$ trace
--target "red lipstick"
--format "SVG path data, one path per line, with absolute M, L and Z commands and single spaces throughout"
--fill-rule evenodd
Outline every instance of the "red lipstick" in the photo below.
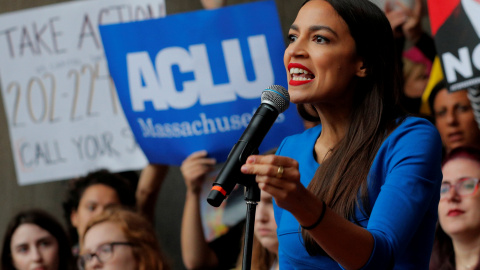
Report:
M 288 73 L 290 76 L 290 78 L 289 85 L 296 86 L 305 84 L 311 82 L 315 76 L 313 74 L 309 69 L 302 65 L 298 63 L 290 63 L 287 68 L 288 68 Z M 302 80 L 293 80 L 293 75 L 290 74 L 290 69 L 292 69 L 293 68 L 297 68 L 302 69 L 306 71 L 312 75 L 313 77 L 312 79 Z
M 301 64 L 297 63 L 289 63 L 288 68 L 289 71 L 292 68 L 299 68 L 307 71 L 308 72 L 313 74 L 308 68 Z
M 461 215 L 465 213 L 465 212 L 459 209 L 452 209 L 448 211 L 447 216 L 453 217 Z

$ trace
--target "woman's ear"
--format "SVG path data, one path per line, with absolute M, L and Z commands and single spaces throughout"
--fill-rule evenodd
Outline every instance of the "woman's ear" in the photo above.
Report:
M 358 77 L 362 78 L 367 76 L 367 68 L 365 66 L 363 59 L 362 59 L 358 62 L 358 66 L 356 74 Z
M 77 228 L 78 224 L 78 215 L 77 210 L 72 210 L 70 216 L 70 220 L 73 227 Z

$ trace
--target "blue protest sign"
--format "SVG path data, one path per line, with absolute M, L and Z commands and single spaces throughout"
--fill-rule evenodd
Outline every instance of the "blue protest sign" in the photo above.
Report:
M 168 16 L 164 18 L 139 22 L 99 26 L 110 72 L 115 84 L 124 112 L 138 143 L 151 163 L 178 165 L 193 151 L 205 149 L 220 162 L 225 160 L 230 150 L 240 137 L 259 105 L 262 91 L 272 84 L 287 85 L 283 62 L 284 44 L 279 20 L 274 0 L 231 6 L 220 9 L 199 11 Z M 260 152 L 276 147 L 285 136 L 303 131 L 303 125 L 293 104 L 287 111 L 280 115 L 260 147 Z

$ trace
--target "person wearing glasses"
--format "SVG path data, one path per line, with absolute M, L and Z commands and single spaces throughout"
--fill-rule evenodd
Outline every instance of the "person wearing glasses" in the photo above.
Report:
M 168 270 L 169 268 L 159 246 L 153 227 L 146 219 L 139 214 L 128 210 L 117 207 L 109 207 L 101 214 L 90 221 L 87 226 L 85 232 L 84 237 L 81 242 L 81 248 L 80 255 L 78 259 L 78 266 L 80 270 L 98 269 L 133 270 Z
M 440 192 L 440 201 L 438 207 L 439 223 L 437 227 L 430 266 L 430 270 L 445 269 L 480 269 L 479 261 L 480 253 L 480 192 L 478 192 L 480 175 L 480 150 L 473 148 L 463 147 L 452 150 L 445 158 L 442 169 L 443 175 L 443 180 Z

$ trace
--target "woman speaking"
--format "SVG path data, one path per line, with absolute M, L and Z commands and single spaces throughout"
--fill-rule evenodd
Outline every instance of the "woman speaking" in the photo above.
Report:
M 312 120 L 320 120 L 321 124 L 284 140 L 275 155 L 251 155 L 241 169 L 244 174 L 254 174 L 261 190 L 270 193 L 275 199 L 275 217 L 278 229 L 280 269 L 427 269 L 434 236 L 441 180 L 441 140 L 434 126 L 424 119 L 406 116 L 397 104 L 400 87 L 395 60 L 393 34 L 389 23 L 383 12 L 368 0 L 312 0 L 304 3 L 289 31 L 289 44 L 285 52 L 284 59 L 289 84 L 288 88 L 292 103 L 298 103 L 302 117 Z

